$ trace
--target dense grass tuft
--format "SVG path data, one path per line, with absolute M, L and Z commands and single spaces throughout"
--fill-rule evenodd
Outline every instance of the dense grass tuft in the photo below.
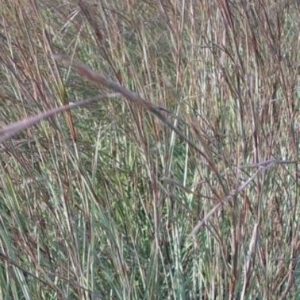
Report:
M 299 272 L 300 243 L 299 226 L 300 202 L 299 165 L 300 138 L 299 27 L 299 1 L 206 1 L 177 0 L 163 1 L 117 0 L 112 1 L 0 0 L 0 171 L 0 299 L 300 299 Z

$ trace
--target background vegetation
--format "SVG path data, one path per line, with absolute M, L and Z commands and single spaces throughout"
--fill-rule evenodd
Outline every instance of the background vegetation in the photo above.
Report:
M 0 0 L 0 117 L 2 140 L 0 147 L 0 299 L 300 299 L 299 274 L 300 237 L 299 232 L 299 140 L 300 136 L 299 97 L 299 1 L 167 0 L 163 1 L 117 0 L 112 1 Z M 67 104 L 92 98 L 97 96 L 99 100 L 56 115 L 32 127 L 27 126 L 30 117 Z M 134 93 L 125 98 L 117 90 L 91 78 L 91 69 Z M 24 119 L 22 126 L 7 139 L 12 123 Z M 77 61 L 87 64 L 79 69 Z

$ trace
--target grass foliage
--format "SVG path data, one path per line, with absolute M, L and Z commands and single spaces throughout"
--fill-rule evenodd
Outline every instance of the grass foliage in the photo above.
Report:
M 65 0 L 0 0 L 0 165 L 0 299 L 300 299 L 299 277 L 300 238 L 299 231 L 300 197 L 299 174 L 300 109 L 299 72 L 299 1 L 160 0 L 156 1 L 126 0 L 79 1 Z

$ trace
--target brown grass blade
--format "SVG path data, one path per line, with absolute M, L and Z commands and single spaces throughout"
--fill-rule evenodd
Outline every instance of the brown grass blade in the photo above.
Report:
M 107 99 L 108 98 L 112 98 L 118 96 L 115 94 L 109 94 L 111 95 L 99 96 L 93 97 L 87 100 L 83 100 L 75 103 L 70 103 L 66 105 L 52 109 L 34 116 L 33 116 L 11 124 L 5 127 L 0 130 L 0 144 L 13 137 L 22 131 L 40 123 L 42 121 L 50 118 L 60 113 L 66 112 L 71 109 L 88 106 L 88 105 L 98 101 Z

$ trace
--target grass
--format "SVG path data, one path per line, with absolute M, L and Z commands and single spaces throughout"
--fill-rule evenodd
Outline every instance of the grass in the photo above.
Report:
M 46 1 L 0 1 L 0 123 L 2 128 L 0 132 L 0 299 L 300 299 L 299 272 L 300 239 L 299 234 L 299 141 L 300 137 L 299 90 L 299 4 L 295 1 L 167 1 Z

